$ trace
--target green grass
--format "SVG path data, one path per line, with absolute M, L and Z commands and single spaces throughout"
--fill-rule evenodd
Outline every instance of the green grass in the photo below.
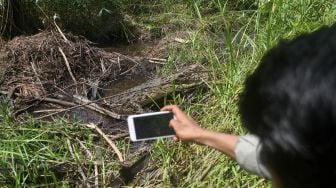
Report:
M 0 136 L 1 140 L 0 147 L 0 183 L 1 187 L 7 186 L 10 187 L 22 187 L 41 186 L 46 185 L 60 187 L 70 187 L 83 182 L 83 176 L 79 173 L 80 169 L 86 177 L 88 181 L 93 182 L 95 178 L 91 178 L 94 171 L 94 165 L 98 164 L 99 177 L 100 182 L 106 181 L 114 172 L 120 168 L 119 163 L 116 161 L 112 151 L 102 142 L 83 125 L 67 122 L 63 120 L 57 120 L 53 122 L 35 122 L 32 118 L 29 122 L 20 125 L 13 122 L 9 116 L 9 108 L 5 105 L 0 108 Z M 92 156 L 87 156 L 86 151 L 90 151 Z
M 247 133 L 241 125 L 237 107 L 237 103 L 239 99 L 239 94 L 243 89 L 245 77 L 254 70 L 264 53 L 282 39 L 290 39 L 302 33 L 312 31 L 324 25 L 329 25 L 335 22 L 336 6 L 333 1 L 325 0 L 292 1 L 288 0 L 276 1 L 233 1 L 195 1 L 185 3 L 179 3 L 175 1 L 166 1 L 162 4 L 162 8 L 145 14 L 145 18 L 137 17 L 144 24 L 148 24 L 152 27 L 158 27 L 162 24 L 169 23 L 170 28 L 169 32 L 180 30 L 188 32 L 190 42 L 179 49 L 172 49 L 170 55 L 171 64 L 166 67 L 168 71 L 178 63 L 199 63 L 207 66 L 211 71 L 212 80 L 208 84 L 210 89 L 208 94 L 201 93 L 195 96 L 191 102 L 178 96 L 171 102 L 178 104 L 182 107 L 204 127 L 214 130 L 241 135 Z M 254 176 L 239 168 L 235 162 L 213 149 L 191 143 L 170 143 L 159 141 L 153 146 L 152 157 L 160 164 L 163 175 L 156 183 L 161 186 L 174 187 L 270 187 L 270 181 Z M 202 181 L 197 181 L 201 174 L 209 165 L 213 165 L 208 174 Z M 147 17 L 156 18 L 153 22 L 148 21 Z M 177 20 L 176 24 L 170 24 Z
M 261 0 L 257 1 L 247 0 L 212 0 L 208 1 L 192 0 L 185 1 L 169 0 L 158 1 L 121 0 L 120 7 L 123 14 L 129 15 L 134 26 L 144 28 L 152 32 L 160 31 L 165 34 L 181 31 L 187 32 L 189 43 L 181 45 L 178 49 L 170 49 L 169 64 L 160 71 L 164 74 L 184 64 L 200 63 L 206 66 L 211 72 L 211 79 L 208 83 L 209 89 L 207 93 L 198 93 L 190 100 L 178 95 L 174 96 L 173 100 L 167 102 L 178 104 L 189 114 L 199 122 L 201 126 L 210 129 L 240 135 L 245 134 L 246 130 L 242 128 L 237 108 L 237 104 L 246 76 L 254 70 L 264 53 L 282 39 L 290 39 L 302 33 L 312 31 L 324 25 L 329 25 L 335 22 L 336 6 L 333 0 Z M 19 126 L 10 120 L 7 107 L 3 107 L 0 116 L 1 141 L 0 152 L 1 163 L 0 176 L 0 183 L 18 186 L 54 182 L 64 186 L 71 186 L 72 179 L 69 173 L 60 181 L 50 167 L 63 162 L 76 170 L 80 164 L 88 164 L 83 167 L 86 174 L 92 173 L 92 166 L 93 160 L 89 160 L 84 157 L 78 139 L 85 143 L 86 147 L 93 151 L 97 150 L 92 134 L 86 129 L 75 123 L 71 123 L 60 120 L 50 123 L 40 123 L 32 121 L 24 125 Z M 148 187 L 271 187 L 270 182 L 266 180 L 250 174 L 242 169 L 233 161 L 219 152 L 207 147 L 201 146 L 191 143 L 177 143 L 168 141 L 158 140 L 151 149 L 151 157 L 159 168 L 162 175 L 141 186 Z M 108 159 L 112 153 L 107 148 L 100 148 L 102 152 L 104 165 L 99 165 L 101 174 L 108 173 L 119 168 L 115 161 Z M 211 166 L 207 175 L 202 180 L 198 179 L 209 166 Z M 69 153 L 69 139 L 76 155 Z M 100 176 L 100 182 L 108 181 Z M 122 147 L 126 143 L 119 143 Z

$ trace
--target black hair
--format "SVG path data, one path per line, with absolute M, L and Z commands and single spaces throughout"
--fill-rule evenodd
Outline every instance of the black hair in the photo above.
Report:
M 265 54 L 256 70 L 246 79 L 244 91 L 241 95 L 239 108 L 243 125 L 252 133 L 259 137 L 262 149 L 260 155 L 262 163 L 272 172 L 278 176 L 283 187 L 336 187 L 336 25 L 328 27 L 323 27 L 312 33 L 302 35 L 290 41 L 282 41 Z

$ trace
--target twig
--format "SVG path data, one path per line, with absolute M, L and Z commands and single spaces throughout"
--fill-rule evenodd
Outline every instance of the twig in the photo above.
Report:
M 16 91 L 17 87 L 11 87 L 7 93 L 6 96 L 7 94 L 6 100 L 9 101 L 15 93 L 15 89 Z
M 33 103 L 21 109 L 19 109 L 13 112 L 11 115 L 16 121 L 18 119 L 16 117 L 20 114 L 34 106 L 40 103 L 40 101 L 36 101 L 38 102 L 33 102 Z
M 58 49 L 63 57 L 64 58 L 67 69 L 71 77 L 75 84 L 77 84 L 77 82 L 72 72 L 68 61 L 62 49 L 59 47 Z
M 72 110 L 73 109 L 83 106 L 100 113 L 111 117 L 117 119 L 124 119 L 127 117 L 122 115 L 114 113 L 101 107 L 96 104 L 93 104 L 93 101 L 85 100 L 81 99 L 80 101 L 78 97 L 76 98 L 75 98 L 79 104 L 78 106 L 77 104 L 72 102 L 64 101 L 58 99 L 50 98 L 46 97 L 48 98 L 40 98 L 36 99 L 36 100 L 54 103 L 66 106 L 72 106 L 69 108 L 63 109 L 50 114 L 49 114 L 35 118 L 37 120 L 52 116 L 57 114 L 60 113 Z
M 88 159 L 93 160 L 93 155 L 89 149 L 84 145 L 82 141 L 80 141 L 77 137 L 76 139 L 80 145 L 84 150 L 87 158 L 90 158 Z
M 39 83 L 39 85 L 40 85 L 43 92 L 44 93 L 46 93 L 42 83 L 36 70 L 36 67 L 34 63 L 32 62 L 30 62 L 31 66 L 36 77 Z
M 135 60 L 131 58 L 120 53 L 114 52 L 113 53 L 117 55 L 118 55 L 118 59 L 120 55 L 121 56 L 125 58 L 126 59 L 127 59 L 136 64 L 138 64 L 140 63 Z
M 88 124 L 86 126 L 92 129 L 95 129 L 107 142 L 112 148 L 118 157 L 120 162 L 123 162 L 124 160 L 124 159 L 121 152 L 119 150 L 116 146 L 111 139 L 109 139 L 107 135 L 104 133 L 103 132 L 98 126 L 92 123 Z
M 61 111 L 65 109 L 48 109 L 46 110 L 41 110 L 33 111 L 33 113 L 42 113 L 53 112 L 58 111 L 56 112 Z
M 124 93 L 120 93 L 120 94 L 113 95 L 111 96 L 105 97 L 92 101 L 90 101 L 86 103 L 73 106 L 74 105 L 66 105 L 68 106 L 72 106 L 69 108 L 67 108 L 61 111 L 56 112 L 43 116 L 34 119 L 37 120 L 38 120 L 55 115 L 63 112 L 70 111 L 70 110 L 85 106 L 89 104 L 94 103 L 101 101 L 105 101 L 103 100 L 119 96 L 123 94 Z M 38 100 L 40 102 L 42 101 L 51 102 L 51 100 L 47 100 L 52 98 L 36 98 L 33 100 Z M 6 94 L 9 92 L 5 91 L 0 91 L 1 94 Z M 120 119 L 124 119 L 127 117 L 122 115 L 121 115 Z M 15 93 L 15 95 L 19 96 L 19 94 Z M 54 99 L 53 101 L 55 101 Z M 55 103 L 57 103 L 56 101 Z M 74 104 L 73 102 L 72 104 Z
M 137 65 L 137 64 L 133 66 L 127 70 L 119 74 L 118 76 L 122 76 L 126 74 L 136 67 Z
M 35 118 L 35 120 L 38 120 L 52 116 L 60 113 L 69 111 L 76 108 L 83 106 L 86 106 L 84 105 L 76 105 L 73 103 L 71 103 L 71 105 L 70 104 L 70 103 L 69 101 L 69 105 L 66 106 L 71 106 L 73 106 L 69 108 L 68 108 L 58 111 L 57 111 L 53 113 L 42 116 Z M 56 99 L 55 101 L 54 99 L 49 101 L 50 100 L 47 100 L 51 98 L 42 98 L 40 99 L 35 99 L 40 101 L 39 102 L 43 101 L 57 103 Z M 65 104 L 64 102 L 63 104 Z
M 98 79 L 93 82 L 89 81 L 89 84 L 88 84 L 91 88 L 91 95 L 93 99 L 97 98 L 98 92 L 99 81 Z M 85 87 L 85 84 L 84 85 Z
M 163 62 L 167 62 L 167 59 L 157 58 L 148 58 L 148 60 L 157 61 Z
M 90 109 L 94 110 L 101 113 L 109 116 L 116 119 L 125 119 L 125 117 L 124 116 L 113 112 L 103 108 L 98 105 L 94 103 L 92 103 L 88 105 L 85 106 L 88 107 Z M 80 104 L 85 103 L 91 102 L 90 101 L 82 96 L 77 95 L 73 95 L 74 98 L 76 102 Z
M 55 18 L 54 20 L 54 24 L 56 28 L 65 41 L 67 43 L 71 45 L 69 41 L 65 36 L 59 27 L 56 23 Z
M 8 95 L 10 93 L 7 91 L 0 90 L 0 94 L 3 95 Z
M 120 71 L 121 69 L 120 60 L 120 56 L 118 55 L 117 59 L 117 63 L 119 68 Z
M 71 102 L 61 100 L 53 98 L 45 97 L 47 98 L 43 98 L 37 99 L 42 101 L 54 103 L 66 106 L 76 106 L 76 104 Z
M 112 141 L 115 140 L 122 138 L 123 138 L 129 135 L 129 133 L 122 133 L 114 136 L 110 136 L 110 138 Z
M 106 68 L 103 61 L 102 60 L 101 58 L 100 60 L 102 72 L 104 75 L 106 71 Z
M 77 158 L 74 154 L 72 146 L 69 139 L 67 139 L 67 142 L 70 153 L 74 159 L 78 162 L 78 168 L 79 172 L 81 175 L 83 179 L 83 182 L 87 184 L 85 185 L 88 187 L 90 187 L 89 182 L 88 184 L 87 178 L 84 173 L 83 169 L 81 167 L 79 162 Z
M 165 62 L 161 62 L 152 60 L 148 60 L 148 62 L 156 64 L 165 65 L 166 63 Z
M 174 40 L 176 42 L 186 44 L 190 41 L 184 39 L 175 37 Z
M 95 188 L 99 188 L 99 184 L 98 175 L 99 174 L 98 167 L 97 163 L 95 161 L 94 167 L 95 181 Z
M 210 164 L 209 165 L 197 179 L 197 181 L 202 181 L 207 175 L 212 168 L 213 168 L 217 161 L 217 159 Z
M 98 165 L 96 161 L 94 163 L 94 172 L 95 184 L 95 188 L 99 188 L 99 183 L 98 176 L 99 172 L 98 169 Z M 90 158 L 90 160 L 93 160 L 93 155 L 87 147 L 77 138 L 75 139 L 78 141 L 80 145 L 84 150 L 87 157 L 88 158 Z M 88 178 L 91 179 L 91 178 L 92 177 Z

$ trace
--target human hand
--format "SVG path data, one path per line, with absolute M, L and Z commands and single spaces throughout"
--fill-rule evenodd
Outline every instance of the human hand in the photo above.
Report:
M 196 141 L 203 132 L 204 130 L 190 117 L 185 114 L 178 106 L 174 105 L 169 105 L 162 108 L 161 111 L 172 111 L 175 117 L 175 118 L 171 120 L 169 126 L 174 129 L 175 135 L 174 140 L 191 141 Z

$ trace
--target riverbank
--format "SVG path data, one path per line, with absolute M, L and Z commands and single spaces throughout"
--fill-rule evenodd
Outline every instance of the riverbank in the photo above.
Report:
M 124 14 L 137 27 L 145 29 L 154 36 L 161 38 L 172 33 L 184 32 L 183 37 L 176 36 L 178 45 L 168 45 L 164 53 L 165 64 L 154 73 L 158 75 L 168 75 L 179 69 L 184 64 L 199 64 L 210 70 L 210 77 L 206 84 L 208 88 L 207 92 L 194 92 L 187 95 L 174 95 L 164 103 L 172 103 L 180 105 L 186 112 L 197 120 L 204 127 L 214 130 L 237 134 L 245 134 L 245 130 L 241 127 L 237 107 L 239 94 L 242 90 L 245 77 L 254 70 L 263 54 L 280 40 L 292 38 L 300 34 L 311 31 L 323 25 L 329 25 L 335 22 L 336 6 L 332 0 L 300 1 L 257 1 L 239 0 L 241 1 L 189 1 L 185 2 L 175 1 L 162 1 L 154 3 L 134 3 L 130 12 Z M 50 122 L 42 122 L 31 119 L 23 125 L 18 126 L 9 115 L 12 110 L 8 105 L 2 105 L 0 116 L 2 139 L 0 157 L 5 170 L 1 170 L 0 183 L 10 185 L 35 185 L 48 184 L 52 182 L 56 185 L 71 186 L 79 182 L 103 185 L 123 185 L 115 181 L 120 175 L 120 164 L 115 161 L 115 155 L 103 139 L 96 132 L 84 127 L 79 123 L 60 118 Z M 190 143 L 178 143 L 167 140 L 158 140 L 150 145 L 147 165 L 128 182 L 129 186 L 152 187 L 270 187 L 270 183 L 266 180 L 249 174 L 245 171 L 239 168 L 235 162 L 217 151 Z M 131 153 L 133 149 L 128 141 L 117 137 L 111 138 L 122 152 Z M 96 145 L 98 139 L 102 144 Z M 91 155 L 84 151 L 91 151 Z

